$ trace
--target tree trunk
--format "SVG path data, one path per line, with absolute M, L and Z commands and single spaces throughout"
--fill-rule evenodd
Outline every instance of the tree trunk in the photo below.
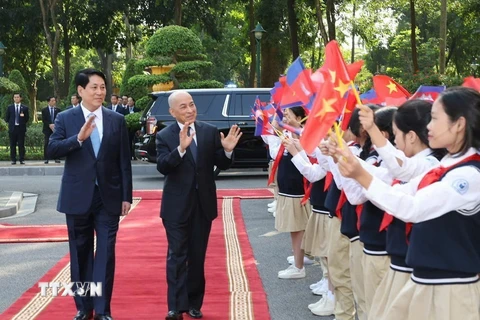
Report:
M 44 30 L 49 48 L 51 59 L 53 77 L 54 95 L 57 99 L 60 99 L 59 80 L 59 75 L 58 56 L 60 37 L 60 30 L 57 23 L 56 14 L 55 8 L 58 0 L 39 0 L 40 4 L 41 11 Z M 50 32 L 50 26 L 53 26 L 54 32 L 54 37 L 52 40 L 52 36 Z M 52 25 L 49 24 L 50 18 Z
M 62 95 L 65 96 L 69 95 L 70 74 L 71 58 L 71 50 L 70 52 L 71 47 L 69 35 L 69 30 L 68 23 L 65 18 L 65 22 L 63 28 L 63 40 L 64 58 L 65 56 L 64 65 L 64 77 Z
M 37 112 L 36 98 L 37 94 L 37 81 L 36 78 L 31 86 L 29 86 L 29 95 L 32 113 L 33 120 L 31 121 L 36 122 L 38 121 Z
M 328 31 L 329 41 L 337 39 L 336 38 L 336 30 L 335 23 L 336 25 L 335 10 L 335 5 L 334 0 L 326 0 L 326 12 Z
M 284 73 L 287 66 L 286 61 L 282 61 L 281 56 L 280 49 L 272 43 L 265 42 L 262 46 L 262 69 L 261 80 L 263 87 L 273 87 L 274 83 L 279 80 L 279 75 Z
M 446 35 L 447 25 L 447 0 L 441 0 L 441 6 L 440 11 L 441 9 L 440 24 L 440 43 L 439 48 L 440 46 L 439 61 L 439 70 L 440 74 L 444 74 L 445 73 L 446 63 L 446 58 L 445 54 L 446 50 L 446 41 L 447 33 Z
M 416 21 L 415 4 L 415 0 L 409 0 L 410 1 L 411 19 L 411 46 L 412 52 L 413 72 L 414 74 L 418 72 L 419 70 L 417 55 L 416 40 Z
M 355 61 L 355 42 L 356 24 L 356 3 L 357 2 L 353 1 L 352 18 L 352 27 L 351 40 L 352 38 L 351 47 L 351 63 L 354 63 Z
M 113 53 L 107 53 L 105 50 L 98 48 L 96 50 L 101 62 L 102 70 L 104 73 L 106 77 L 107 82 L 106 85 L 106 98 L 110 97 L 112 93 L 113 81 L 112 71 L 113 69 Z
M 320 0 L 314 0 L 315 4 L 315 8 L 317 20 L 321 36 L 321 37 L 325 46 L 327 45 L 329 41 L 328 37 L 323 20 L 323 14 L 322 7 L 320 3 Z
M 250 52 L 251 58 L 250 67 L 249 80 L 248 87 L 254 87 L 254 85 L 256 74 L 256 42 L 255 38 L 254 33 L 249 31 L 250 41 Z M 255 27 L 255 17 L 254 4 L 254 0 L 250 0 L 248 9 L 249 13 L 249 30 L 253 30 Z
M 174 15 L 174 24 L 177 25 L 181 26 L 182 18 L 182 0 L 175 0 Z
M 288 20 L 290 32 L 291 43 L 291 47 L 293 59 L 294 61 L 299 55 L 298 32 L 298 24 L 296 16 L 295 7 L 295 0 L 287 0 L 287 6 Z
M 124 13 L 124 18 L 126 33 L 126 64 L 131 59 L 133 55 L 132 42 L 132 38 L 131 34 L 132 32 L 128 16 L 128 12 L 126 13 Z

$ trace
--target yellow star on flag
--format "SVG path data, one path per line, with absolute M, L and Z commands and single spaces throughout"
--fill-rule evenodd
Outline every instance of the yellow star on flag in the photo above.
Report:
M 343 98 L 345 94 L 350 88 L 350 82 L 344 83 L 340 80 L 338 86 L 334 88 L 334 90 L 339 92 L 340 94 L 340 98 Z
M 334 112 L 336 111 L 332 105 L 338 100 L 336 99 L 328 99 L 323 98 L 322 101 L 322 107 L 320 111 L 314 116 L 317 117 L 322 117 L 327 113 Z
M 390 94 L 395 91 L 396 92 L 398 92 L 397 87 L 393 82 L 389 81 L 389 84 L 386 86 L 388 87 L 390 91 L 389 92 Z

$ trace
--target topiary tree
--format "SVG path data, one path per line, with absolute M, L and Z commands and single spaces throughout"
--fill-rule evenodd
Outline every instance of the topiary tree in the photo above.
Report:
M 19 86 L 19 92 L 21 93 L 22 97 L 22 104 L 28 106 L 30 115 L 29 122 L 31 123 L 34 119 L 34 108 L 33 104 L 30 103 L 29 94 L 26 85 L 25 80 L 23 76 L 19 70 L 14 69 L 10 73 L 8 79 Z
M 120 90 L 120 95 L 126 95 L 132 97 L 136 100 L 138 100 L 148 95 L 149 90 L 147 86 L 141 83 L 129 82 L 129 79 L 136 75 L 142 75 L 145 73 L 143 72 L 144 68 L 141 65 L 137 64 L 137 60 L 132 58 L 128 62 L 123 76 L 121 85 Z
M 146 45 L 146 58 L 136 63 L 143 68 L 152 66 L 176 64 L 169 72 L 158 75 L 137 75 L 127 80 L 138 85 L 142 84 L 149 87 L 158 83 L 167 83 L 173 81 L 173 89 L 184 88 L 192 88 L 223 87 L 223 83 L 213 80 L 203 80 L 207 70 L 212 66 L 211 62 L 207 61 L 201 41 L 195 33 L 187 28 L 175 25 L 160 28 L 148 41 Z
M 4 77 L 0 77 L 0 108 L 1 118 L 4 118 L 5 116 L 6 109 L 9 104 L 13 103 L 12 94 L 14 92 L 18 92 L 20 91 L 20 87 L 15 83 Z

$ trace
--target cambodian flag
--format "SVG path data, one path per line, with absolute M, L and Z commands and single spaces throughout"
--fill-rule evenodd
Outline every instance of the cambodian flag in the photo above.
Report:
M 409 100 L 414 99 L 418 99 L 430 101 L 432 102 L 435 101 L 439 94 L 445 90 L 447 86 L 427 86 L 421 85 L 417 90 L 409 99 Z

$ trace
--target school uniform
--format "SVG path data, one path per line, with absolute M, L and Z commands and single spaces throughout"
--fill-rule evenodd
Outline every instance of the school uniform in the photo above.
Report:
M 340 219 L 336 215 L 336 209 L 341 193 L 334 175 L 334 179 L 329 188 L 324 206 L 329 210 L 330 224 L 330 231 L 328 239 L 328 257 L 327 257 L 329 272 L 329 278 L 334 287 L 334 291 L 336 302 L 334 315 L 336 320 L 354 320 L 356 312 L 350 270 L 350 242 L 348 238 L 340 233 Z M 336 167 L 330 159 L 331 164 L 330 168 L 333 169 Z
M 386 250 L 391 259 L 390 268 L 382 281 L 376 291 L 369 314 L 369 319 L 383 319 L 385 311 L 389 309 L 391 304 L 398 294 L 408 281 L 413 270 L 406 262 L 406 259 L 409 240 L 407 234 L 411 226 L 385 212 L 383 218 L 381 226 L 381 230 L 386 230 Z M 431 156 L 432 150 L 427 148 L 410 158 L 405 157 L 404 152 L 395 152 L 388 147 L 380 148 L 379 153 L 383 160 L 383 164 L 390 169 L 389 170 L 397 180 L 394 183 L 398 182 L 399 176 L 409 180 L 415 176 L 430 169 L 439 163 L 435 157 Z M 402 159 L 402 167 L 398 163 L 397 158 Z M 397 154 L 397 156 L 390 157 L 390 154 Z
M 391 187 L 374 177 L 365 195 L 375 204 L 403 221 L 414 223 L 412 228 L 406 263 L 414 269 L 411 278 L 393 301 L 383 318 L 390 320 L 448 320 L 453 319 L 480 320 L 480 283 L 479 279 L 480 267 L 480 193 L 480 157 L 475 149 L 470 149 L 465 155 L 458 157 L 446 156 L 441 162 L 441 167 L 436 168 L 412 180 L 408 183 Z
M 317 163 L 312 164 L 303 150 L 292 158 L 292 162 L 302 175 L 306 179 L 311 183 L 310 198 L 310 203 L 312 207 L 312 212 L 307 223 L 302 244 L 302 248 L 306 254 L 319 258 L 324 278 L 328 278 L 327 257 L 327 235 L 329 231 L 329 225 L 328 210 L 324 205 L 327 192 L 325 189 L 325 178 L 327 174 L 328 164 L 325 158 L 319 151 L 315 155 Z
M 311 211 L 309 201 L 303 205 L 301 201 L 305 194 L 303 177 L 292 162 L 292 155 L 285 150 L 279 156 L 278 152 L 285 148 L 279 147 L 275 155 L 275 159 L 280 156 L 277 172 L 278 195 L 275 220 L 275 227 L 278 232 L 293 232 L 304 231 L 306 227 Z M 291 135 L 288 131 L 283 133 L 288 136 Z

